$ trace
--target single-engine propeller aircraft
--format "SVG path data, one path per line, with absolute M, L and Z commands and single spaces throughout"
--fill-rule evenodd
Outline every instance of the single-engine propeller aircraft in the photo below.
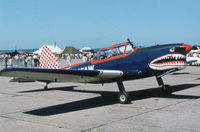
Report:
M 187 64 L 186 61 L 186 54 L 193 48 L 190 45 L 182 43 L 159 45 L 150 47 L 142 48 L 137 48 L 128 40 L 127 42 L 100 49 L 95 57 L 90 61 L 73 65 L 66 67 L 59 67 L 55 57 L 48 47 L 45 46 L 42 51 L 40 59 L 40 68 L 10 68 L 4 69 L 0 71 L 0 76 L 4 76 L 13 77 L 12 81 L 23 82 L 30 82 L 37 81 L 46 82 L 45 90 L 48 84 L 54 82 L 67 82 L 90 83 L 102 83 L 117 82 L 119 90 L 119 94 L 118 98 L 119 102 L 123 104 L 129 102 L 129 95 L 124 88 L 123 81 L 137 79 L 145 78 L 155 76 L 157 80 L 159 86 L 161 86 L 163 93 L 168 94 L 172 94 L 172 89 L 169 85 L 165 85 L 162 79 L 162 77 L 168 74 L 185 68 Z

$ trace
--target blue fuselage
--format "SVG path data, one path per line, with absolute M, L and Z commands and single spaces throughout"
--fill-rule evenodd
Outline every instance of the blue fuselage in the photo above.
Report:
M 173 48 L 182 46 L 182 44 L 169 44 L 165 45 L 161 45 L 138 49 L 127 56 L 126 55 L 116 59 L 112 59 L 112 58 L 106 61 L 101 62 L 97 60 L 93 60 L 80 65 L 75 66 L 70 68 L 71 69 L 75 69 L 96 70 L 119 70 L 123 72 L 122 80 L 126 80 L 142 78 L 146 77 L 155 76 L 162 74 L 172 69 L 177 69 L 178 71 L 180 67 L 185 67 L 185 63 L 184 55 L 183 51 L 173 51 Z M 153 64 L 152 60 L 155 60 L 155 64 Z M 156 62 L 155 58 L 158 58 L 157 62 Z M 152 63 L 152 66 L 149 65 Z

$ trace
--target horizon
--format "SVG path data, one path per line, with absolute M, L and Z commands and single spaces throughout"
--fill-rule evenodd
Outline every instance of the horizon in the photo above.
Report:
M 42 46 L 38 48 L 22 48 L 16 49 L 18 48 L 14 49 L 7 49 L 1 50 L 0 48 L 0 51 L 6 52 L 4 51 L 16 51 L 14 50 L 19 51 L 33 50 L 37 50 L 41 48 Z M 141 48 L 154 46 L 157 45 L 165 45 L 163 44 L 154 43 L 153 45 L 147 46 L 143 46 L 137 45 L 137 47 L 141 47 Z M 97 50 L 98 48 L 98 50 L 102 48 L 107 48 L 105 47 L 96 47 L 91 49 Z M 65 48 L 60 48 L 57 44 L 57 46 L 62 50 L 67 47 L 72 47 L 69 45 L 64 47 Z M 77 48 L 74 46 L 71 46 L 73 47 L 78 50 L 80 50 L 81 48 L 88 47 L 86 46 L 80 48 Z M 194 46 L 198 46 L 199 48 L 200 45 L 192 45 Z M 168 43 L 171 44 L 177 44 L 175 43 Z M 107 47 L 113 46 L 111 45 Z M 167 44 L 166 42 L 165 44 Z M 113 45 L 115 45 L 114 43 Z
M 200 32 L 200 15 L 199 0 L 170 0 L 166 1 L 152 0 L 151 1 L 147 0 L 140 1 L 136 0 L 127 0 L 123 1 L 117 0 L 104 0 L 100 1 L 86 0 L 83 1 L 79 0 L 75 1 L 71 0 L 61 0 L 57 1 L 53 0 L 44 0 L 40 1 L 30 0 L 29 1 L 23 0 L 0 0 L 0 19 L 1 17 L 0 26 L 1 31 L 0 34 L 0 50 L 19 49 L 32 49 L 46 45 L 53 45 L 55 41 L 59 47 L 63 49 L 66 46 L 73 46 L 80 49 L 85 46 L 88 46 L 92 48 L 99 47 L 97 48 L 106 47 L 119 43 L 126 42 L 127 38 L 131 38 L 129 39 L 138 46 L 144 46 L 142 47 L 152 46 L 156 44 L 177 43 L 186 43 L 192 45 L 200 45 L 200 40 L 199 36 Z

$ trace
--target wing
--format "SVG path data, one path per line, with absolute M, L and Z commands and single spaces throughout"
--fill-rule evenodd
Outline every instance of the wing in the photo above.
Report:
M 191 60 L 187 61 L 187 64 L 191 64 L 197 61 L 198 60 Z
M 0 71 L 0 76 L 15 77 L 15 78 L 18 77 L 14 80 L 20 82 L 21 79 L 22 83 L 24 81 L 35 81 L 54 82 L 73 82 L 86 83 L 99 82 L 111 80 L 119 78 L 123 75 L 123 72 L 118 70 L 81 70 L 61 69 L 55 69 L 37 68 L 7 68 L 9 69 L 4 69 Z

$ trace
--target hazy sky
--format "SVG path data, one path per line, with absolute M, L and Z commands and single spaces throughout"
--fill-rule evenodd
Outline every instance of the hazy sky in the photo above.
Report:
M 127 38 L 129 38 L 138 45 L 147 46 L 154 45 L 156 41 L 157 44 L 183 42 L 193 45 L 200 44 L 200 0 L 0 0 L 0 50 L 19 48 L 17 49 L 30 48 L 38 48 L 45 44 L 49 45 L 54 44 L 55 40 L 60 49 L 66 46 L 72 45 L 78 48 L 85 46 L 89 46 L 93 48 L 98 47 L 98 48 L 105 47 L 121 42 L 125 42 Z

